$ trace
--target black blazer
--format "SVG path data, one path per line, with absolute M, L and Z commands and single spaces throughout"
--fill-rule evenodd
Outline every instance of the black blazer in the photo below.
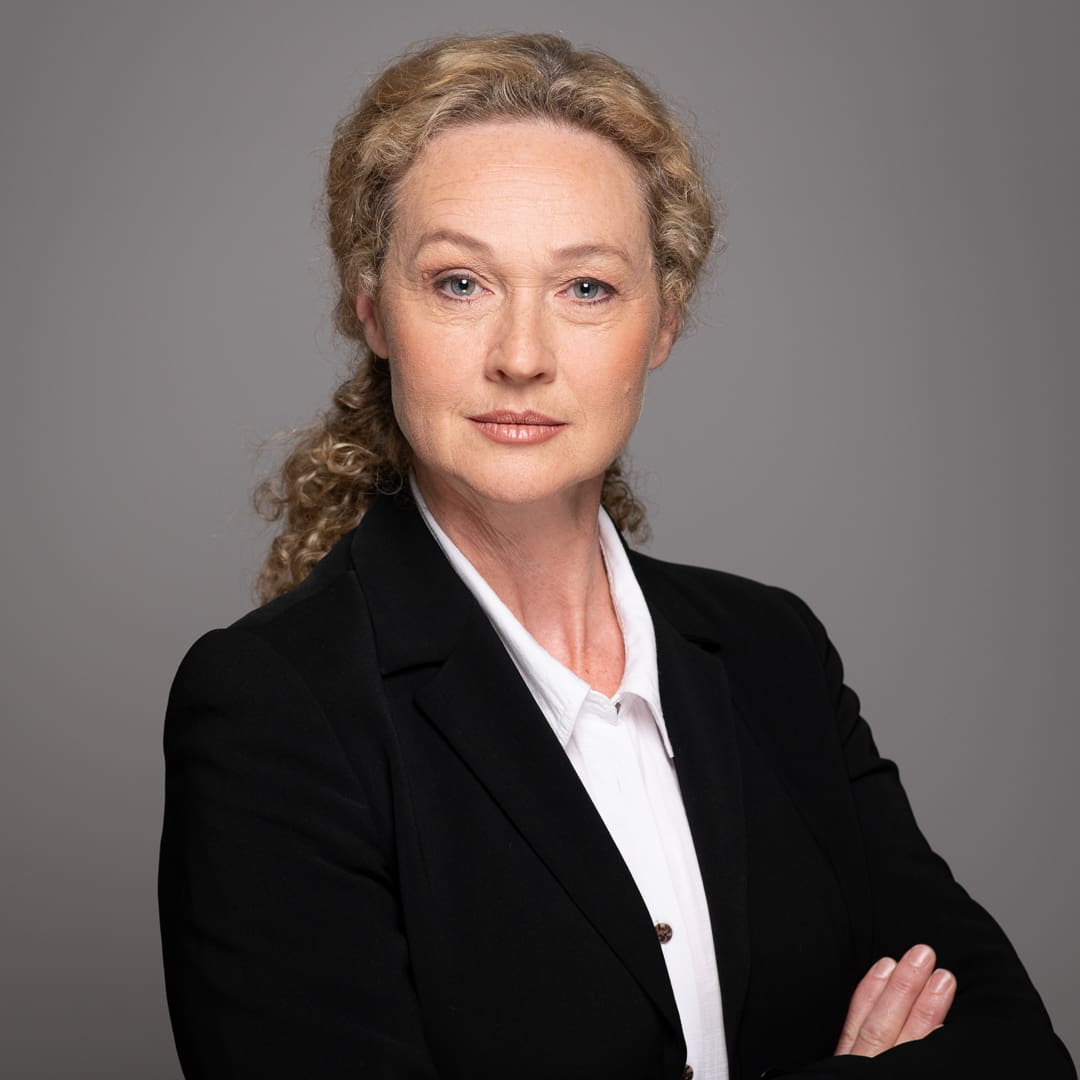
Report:
M 408 496 L 382 497 L 298 589 L 195 644 L 175 677 L 165 729 L 167 777 L 159 888 L 167 993 L 180 1058 L 187 1077 L 575 1080 L 676 1080 L 683 1075 L 685 1049 L 658 938 L 634 883 L 586 793 L 488 621 L 445 559 Z M 892 764 L 880 758 L 824 631 L 803 603 L 786 592 L 721 573 L 630 555 L 655 623 L 662 700 L 713 924 L 732 1080 L 772 1074 L 808 1077 L 1075 1077 L 1075 1072 L 1010 944 L 988 914 L 966 895 L 919 833 Z M 959 979 L 959 993 L 945 1028 L 875 1059 L 830 1058 L 854 985 L 874 960 L 925 940 Z

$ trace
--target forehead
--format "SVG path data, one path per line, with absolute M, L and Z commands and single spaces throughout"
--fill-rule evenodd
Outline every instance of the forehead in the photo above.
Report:
M 423 234 L 440 229 L 483 233 L 477 238 L 494 243 L 511 243 L 517 238 L 544 247 L 604 242 L 620 244 L 643 254 L 650 249 L 649 224 L 638 171 L 630 158 L 611 141 L 581 129 L 539 121 L 498 121 L 453 128 L 438 135 L 419 156 L 404 177 L 397 196 L 392 240 L 407 244 Z

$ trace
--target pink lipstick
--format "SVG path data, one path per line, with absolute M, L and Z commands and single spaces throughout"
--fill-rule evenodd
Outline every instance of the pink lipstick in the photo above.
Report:
M 482 433 L 493 441 L 504 444 L 526 444 L 531 445 L 544 442 L 553 437 L 565 427 L 564 423 L 532 410 L 521 411 L 496 410 L 468 418 Z

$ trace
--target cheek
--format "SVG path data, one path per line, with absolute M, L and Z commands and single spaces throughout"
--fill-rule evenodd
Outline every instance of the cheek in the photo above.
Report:
M 458 410 L 462 397 L 462 387 L 457 368 L 447 357 L 445 342 L 429 343 L 411 338 L 407 341 L 397 340 L 392 344 L 390 366 L 393 410 L 399 426 L 413 450 L 423 457 L 427 457 L 445 443 L 447 436 L 446 425 Z
M 643 369 L 633 380 L 628 380 L 621 401 L 625 416 L 626 426 L 631 429 L 636 425 L 640 417 L 644 401 L 644 386 L 647 375 L 647 369 Z
M 410 442 L 414 442 L 428 425 L 433 407 L 440 397 L 438 385 L 430 374 L 412 357 L 407 354 L 398 353 L 391 363 L 392 398 L 395 415 L 402 430 Z
M 601 355 L 594 357 L 588 365 L 593 400 L 603 400 L 608 408 L 616 413 L 629 414 L 635 421 L 641 408 L 648 371 L 651 337 L 646 331 L 622 334 L 606 343 Z

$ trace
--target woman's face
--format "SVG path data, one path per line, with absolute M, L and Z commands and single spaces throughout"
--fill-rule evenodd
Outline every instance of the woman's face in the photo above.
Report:
M 665 361 L 676 329 L 662 309 L 653 262 L 648 220 L 632 164 L 614 144 L 581 130 L 528 121 L 488 123 L 450 130 L 433 140 L 403 179 L 377 297 L 359 296 L 357 308 L 371 349 L 389 359 L 396 418 L 413 451 L 416 474 L 426 495 L 465 500 L 474 507 L 490 502 L 518 504 L 598 494 L 604 471 L 624 447 L 639 416 L 647 373 Z

